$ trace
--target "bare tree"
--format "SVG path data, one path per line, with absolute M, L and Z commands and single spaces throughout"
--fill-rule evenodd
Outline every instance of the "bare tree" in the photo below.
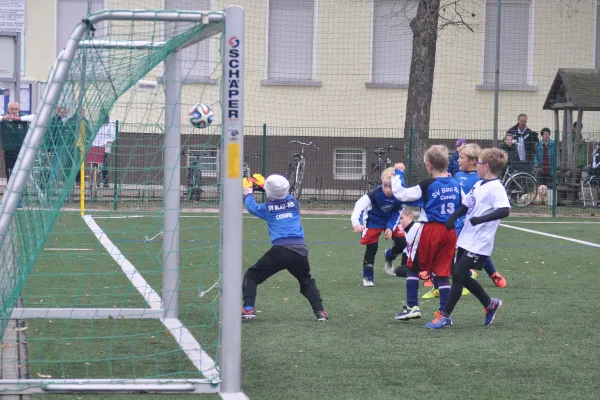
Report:
M 405 143 L 409 143 L 410 130 L 414 129 L 412 153 L 413 157 L 412 164 L 413 168 L 412 177 L 423 178 L 425 173 L 423 164 L 420 159 L 428 145 L 431 107 L 436 59 L 438 32 L 446 27 L 456 27 L 473 31 L 472 27 L 465 20 L 465 14 L 473 18 L 474 14 L 465 8 L 470 0 L 457 0 L 441 4 L 441 0 L 419 0 L 416 15 L 410 22 L 410 27 L 413 33 L 412 57 L 411 62 L 407 103 L 405 121 Z

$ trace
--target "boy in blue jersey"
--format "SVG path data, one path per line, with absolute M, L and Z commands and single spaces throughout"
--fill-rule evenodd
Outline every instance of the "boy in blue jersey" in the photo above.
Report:
M 404 184 L 404 166 L 401 162 L 396 164 L 395 176 L 392 180 L 393 195 L 400 201 L 421 206 L 419 221 L 424 224 L 420 231 L 419 242 L 414 260 L 409 259 L 408 265 L 411 269 L 407 274 L 406 284 L 407 298 L 407 304 L 403 310 L 394 317 L 398 320 L 405 321 L 422 317 L 418 304 L 419 271 L 426 271 L 430 276 L 434 276 L 434 281 L 440 292 L 440 307 L 436 314 L 444 307 L 448 299 L 450 291 L 450 284 L 451 266 L 454 255 L 457 238 L 454 229 L 448 231 L 445 224 L 448 219 L 461 204 L 461 191 L 459 183 L 448 174 L 448 149 L 443 145 L 432 146 L 425 152 L 424 159 L 426 167 L 432 178 L 426 179 L 411 188 L 406 188 Z
M 394 239 L 394 246 L 385 251 L 385 271 L 389 274 L 393 273 L 393 262 L 403 251 L 406 246 L 406 241 L 404 232 L 400 222 L 400 216 L 402 211 L 403 203 L 396 199 L 393 195 L 391 184 L 391 179 L 394 175 L 394 168 L 388 168 L 381 173 L 381 185 L 361 197 L 356 203 L 351 218 L 354 232 L 362 233 L 360 244 L 366 246 L 363 262 L 363 273 L 362 286 L 367 287 L 374 287 L 374 267 L 375 257 L 378 250 L 379 237 L 384 231 L 386 240 Z
M 253 196 L 253 181 L 244 180 L 244 203 L 249 213 L 267 222 L 272 246 L 254 265 L 247 270 L 244 277 L 242 291 L 244 304 L 241 315 L 243 319 L 252 319 L 256 318 L 255 307 L 255 301 L 257 293 L 257 287 L 271 276 L 284 269 L 291 273 L 299 281 L 301 294 L 308 300 L 318 321 L 325 321 L 329 319 L 323 307 L 321 297 L 315 281 L 311 275 L 308 257 L 308 250 L 305 244 L 303 229 L 300 220 L 300 211 L 298 201 L 292 196 L 288 194 L 289 186 L 287 179 L 279 175 L 270 175 L 264 182 L 264 190 L 268 199 L 266 203 L 258 205 Z M 261 185 L 260 179 L 254 181 Z

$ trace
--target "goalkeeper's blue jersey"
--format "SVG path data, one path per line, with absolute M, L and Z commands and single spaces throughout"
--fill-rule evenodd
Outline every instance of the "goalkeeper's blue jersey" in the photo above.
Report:
M 473 187 L 480 179 L 476 171 L 468 171 L 464 172 L 459 170 L 453 177 L 459 182 L 463 195 L 465 195 L 469 193 Z M 457 236 L 459 235 L 464 225 L 464 221 L 467 216 L 462 216 L 456 220 L 455 224 L 455 228 Z
M 270 200 L 263 204 L 258 204 L 251 193 L 244 197 L 245 205 L 249 213 L 266 221 L 268 225 L 270 240 L 273 245 L 283 246 L 290 245 L 305 245 L 304 234 L 300 219 L 300 209 L 298 201 L 292 196 L 288 194 L 284 199 L 276 200 Z

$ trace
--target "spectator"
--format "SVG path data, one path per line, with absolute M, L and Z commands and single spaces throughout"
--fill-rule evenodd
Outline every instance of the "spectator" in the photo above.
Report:
M 541 130 L 542 138 L 538 145 L 536 156 L 534 160 L 534 165 L 542 170 L 540 172 L 539 180 L 542 185 L 551 186 L 552 182 L 552 177 L 555 170 L 555 158 L 556 152 L 555 141 L 549 138 L 551 133 L 549 128 L 546 127 Z
M 597 208 L 600 208 L 600 143 L 597 143 L 595 147 L 594 151 L 592 155 L 592 163 L 589 170 L 590 180 L 590 184 L 596 184 L 598 196 L 597 201 Z
M 104 155 L 102 171 L 102 181 L 104 188 L 109 188 L 108 179 L 108 175 L 109 171 L 108 166 L 108 156 L 111 152 L 111 144 L 116 140 L 115 122 L 107 115 L 103 125 L 101 126 L 96 135 L 96 137 L 93 143 L 93 146 L 103 146 L 105 150 Z
M 507 166 L 511 168 L 518 169 L 521 165 L 517 148 L 513 141 L 513 136 L 509 133 L 507 133 L 504 139 L 504 143 L 499 147 L 508 154 L 508 159 Z
M 574 152 L 576 158 L 577 156 L 576 163 L 577 167 L 581 170 L 585 167 L 587 148 L 586 144 L 584 142 L 582 134 L 583 128 L 583 123 L 579 128 L 577 120 L 573 123 L 572 138 L 573 142 L 573 146 L 576 146 L 577 138 L 579 138 L 579 148 L 574 148 Z
M 456 149 L 455 153 L 452 154 L 449 159 L 449 164 L 448 171 L 453 177 L 457 171 L 458 173 L 459 171 L 458 159 L 459 157 L 459 148 L 468 142 L 465 140 L 467 139 L 461 138 L 456 141 Z
M 510 133 L 515 141 L 520 161 L 527 166 L 532 165 L 537 151 L 537 146 L 539 141 L 537 133 L 527 127 L 527 122 L 528 118 L 526 114 L 519 114 L 518 119 L 518 123 L 506 132 Z
M 0 127 L 0 132 L 2 147 L 4 152 L 5 175 L 8 182 L 22 146 L 30 123 L 33 119 L 34 115 L 26 115 L 20 112 L 20 107 L 17 102 L 11 101 L 8 105 L 8 113 L 1 118 Z M 22 209 L 22 202 L 20 199 L 18 207 Z

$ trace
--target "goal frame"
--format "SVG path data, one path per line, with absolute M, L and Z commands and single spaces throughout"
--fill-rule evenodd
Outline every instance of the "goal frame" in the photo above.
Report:
M 163 282 L 162 297 L 158 295 L 160 306 L 154 307 L 144 295 L 152 308 L 13 308 L 11 320 L 40 318 L 63 319 L 91 319 L 140 318 L 160 320 L 172 333 L 183 336 L 183 341 L 195 340 L 178 319 L 179 259 L 180 182 L 181 112 L 181 71 L 178 51 L 222 31 L 223 73 L 221 87 L 222 112 L 221 159 L 221 188 L 220 209 L 221 227 L 220 265 L 221 271 L 221 291 L 219 364 L 217 365 L 199 349 L 197 354 L 186 353 L 194 365 L 203 362 L 204 379 L 0 379 L 0 394 L 94 392 L 144 392 L 221 393 L 222 397 L 247 398 L 241 391 L 241 330 L 240 305 L 242 278 L 242 211 L 239 201 L 242 197 L 241 176 L 243 154 L 244 8 L 232 4 L 220 12 L 198 11 L 116 11 L 106 10 L 89 16 L 76 26 L 64 49 L 57 58 L 35 117 L 27 134 L 0 205 L 0 249 L 4 247 L 10 229 L 14 229 L 13 219 L 20 198 L 25 189 L 38 151 L 59 99 L 77 49 L 100 45 L 115 49 L 154 48 L 164 46 L 167 42 L 81 40 L 90 25 L 103 21 L 117 20 L 203 23 L 207 27 L 170 53 L 165 60 L 165 116 L 164 161 Z M 234 89 L 230 89 L 231 81 L 235 81 Z

